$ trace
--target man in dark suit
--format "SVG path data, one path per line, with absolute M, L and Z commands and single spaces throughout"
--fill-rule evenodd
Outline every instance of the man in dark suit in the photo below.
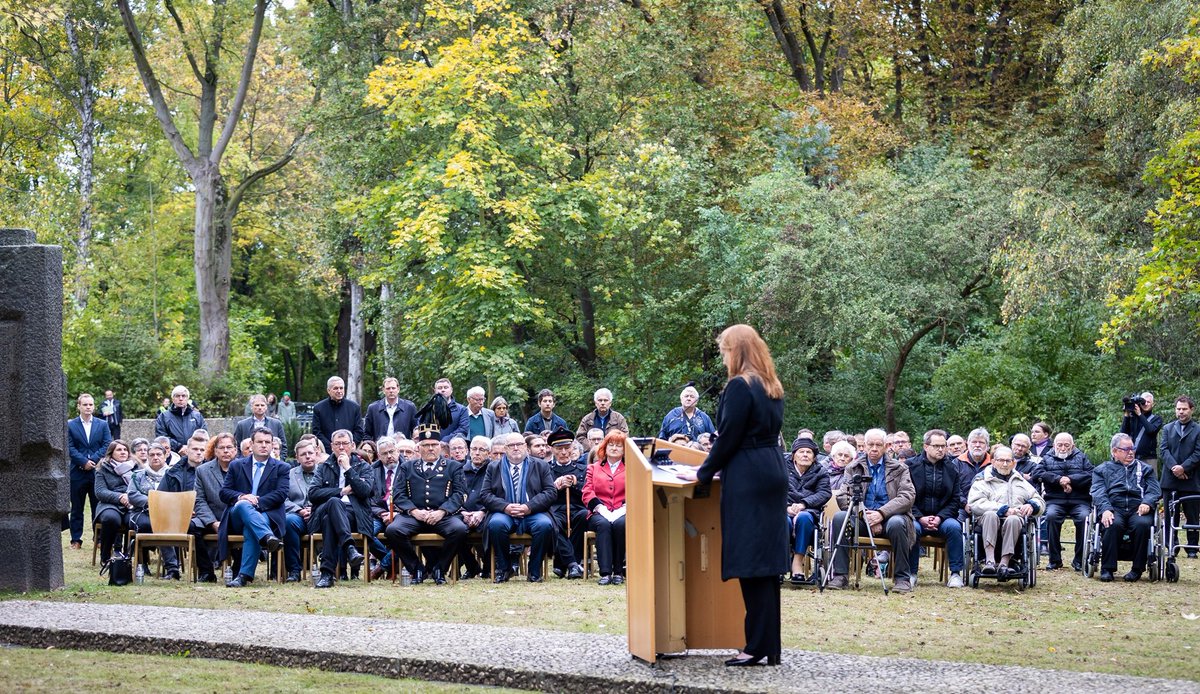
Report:
M 116 399 L 113 391 L 110 389 L 105 391 L 105 400 L 100 404 L 102 417 L 108 425 L 113 439 L 117 439 L 121 438 L 121 425 L 123 421 L 123 412 L 120 399 Z
M 93 416 L 95 405 L 93 397 L 87 393 L 82 393 L 76 398 L 79 416 L 69 421 L 67 427 L 70 464 L 70 487 L 71 507 L 69 524 L 72 549 L 80 549 L 82 545 L 83 517 L 84 500 L 88 500 L 93 514 L 98 503 L 94 491 L 95 469 L 112 439 L 107 423 Z
M 241 562 L 238 575 L 228 582 L 226 587 L 242 587 L 253 582 L 256 568 L 262 548 L 273 554 L 283 543 L 280 539 L 286 528 L 286 515 L 284 503 L 288 496 L 290 468 L 287 464 L 270 457 L 273 436 L 269 429 L 257 429 L 252 433 L 251 442 L 252 452 L 250 456 L 234 460 L 230 467 L 219 495 L 227 507 L 219 523 L 218 559 L 223 560 L 229 555 L 228 536 L 241 534 L 244 538 Z
M 412 535 L 423 533 L 435 533 L 443 537 L 444 541 L 432 570 L 433 581 L 439 585 L 446 583 L 445 574 L 467 534 L 467 527 L 457 514 L 466 496 L 462 463 L 441 455 L 440 433 L 436 425 L 420 425 L 414 435 L 418 444 L 420 459 L 404 464 L 393 484 L 393 507 L 397 514 L 386 530 L 387 541 L 417 584 L 424 581 L 425 571 L 411 542 Z
M 519 434 L 505 434 L 506 454 L 504 459 L 488 466 L 480 497 L 482 505 L 491 512 L 486 521 L 486 537 L 495 557 L 495 570 L 493 581 L 498 584 L 510 578 L 508 554 L 509 538 L 512 533 L 526 533 L 532 536 L 528 581 L 542 582 L 541 572 L 543 556 L 554 547 L 554 524 L 548 511 L 558 494 L 549 467 L 545 462 L 529 456 L 524 437 Z
M 365 421 L 365 438 L 375 441 L 384 436 L 393 437 L 400 434 L 407 438 L 411 436 L 416 422 L 416 408 L 413 402 L 398 397 L 399 385 L 397 379 L 388 376 L 383 383 L 383 398 L 370 404 L 367 409 Z
M 1164 500 L 1169 501 L 1176 497 L 1200 494 L 1200 440 L 1200 425 L 1193 421 L 1194 401 L 1188 395 L 1181 395 L 1175 399 L 1175 412 L 1177 419 L 1161 429 L 1160 459 L 1162 472 L 1160 484 Z M 1180 510 L 1186 518 L 1187 524 L 1194 525 L 1200 522 L 1200 503 L 1194 500 L 1177 504 L 1173 522 L 1178 526 Z M 1187 545 L 1196 546 L 1200 537 L 1200 532 L 1191 529 L 1187 533 Z M 1194 559 L 1197 555 L 1197 549 L 1189 549 L 1186 554 Z
M 250 401 L 252 414 L 238 422 L 233 433 L 236 441 L 239 443 L 249 437 L 255 428 L 268 428 L 274 436 L 281 440 L 280 460 L 288 459 L 289 446 L 281 421 L 267 415 L 268 405 L 265 395 L 261 394 L 251 395 Z
M 453 389 L 452 382 L 447 378 L 440 378 L 435 382 L 434 389 L 436 395 L 442 396 L 447 404 L 450 420 L 449 425 L 441 428 L 441 441 L 448 442 L 456 436 L 468 437 L 469 425 L 467 417 L 467 408 L 453 400 Z
M 353 574 L 363 565 L 364 557 L 352 541 L 352 533 L 368 534 L 374 529 L 369 506 L 374 489 L 373 471 L 371 465 L 354 453 L 351 431 L 340 429 L 332 434 L 332 454 L 317 467 L 308 492 L 313 509 L 310 521 L 310 527 L 320 528 L 323 536 L 320 576 L 315 584 L 315 588 L 328 588 L 333 586 L 339 565 L 344 561 Z
M 328 397 L 314 405 L 311 432 L 321 440 L 327 452 L 332 450 L 331 433 L 345 428 L 351 432 L 355 445 L 362 441 L 364 433 L 359 403 L 345 398 L 345 384 L 343 379 L 333 375 L 327 382 Z

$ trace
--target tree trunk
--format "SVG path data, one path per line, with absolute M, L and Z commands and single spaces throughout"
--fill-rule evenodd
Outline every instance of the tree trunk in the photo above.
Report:
M 895 414 L 895 394 L 904 368 L 912 350 L 922 338 L 942 323 L 942 318 L 936 318 L 922 326 L 901 345 L 895 362 L 887 378 L 885 386 L 885 419 L 887 431 L 896 431 Z
M 80 199 L 79 224 L 76 241 L 76 257 L 73 298 L 76 311 L 81 312 L 86 308 L 88 298 L 90 272 L 89 268 L 90 246 L 93 234 L 92 214 L 94 185 L 95 134 L 95 109 L 97 98 L 92 64 L 84 54 L 75 25 L 75 19 L 68 12 L 62 19 L 79 86 L 78 99 L 74 101 L 80 122 L 80 127 L 75 143 L 80 162 L 78 187 Z
M 789 67 L 790 72 L 802 92 L 812 91 L 812 84 L 806 68 L 806 63 L 801 46 L 794 33 L 781 0 L 775 0 L 761 4 L 773 33 Z
M 199 371 L 203 383 L 210 383 L 227 371 L 229 363 L 229 340 L 228 303 L 231 275 L 231 260 L 232 250 L 230 221 L 227 208 L 225 183 L 217 164 L 201 161 L 192 177 L 195 188 L 194 247 L 194 267 L 197 299 L 200 311 L 200 330 Z
M 582 343 L 577 342 L 569 350 L 585 373 L 590 373 L 594 367 L 596 359 L 595 310 L 594 299 L 587 283 L 582 281 L 577 288 L 577 296 L 580 312 L 580 336 Z
M 338 318 L 336 329 L 336 351 L 337 355 L 336 364 L 336 375 L 347 374 L 349 362 L 349 345 L 351 329 L 351 300 L 350 283 L 347 278 L 342 284 Z
M 363 383 L 363 372 L 365 351 L 365 324 L 362 316 L 364 295 L 363 285 L 354 280 L 350 280 L 350 311 L 346 381 L 346 397 L 358 403 L 362 403 Z

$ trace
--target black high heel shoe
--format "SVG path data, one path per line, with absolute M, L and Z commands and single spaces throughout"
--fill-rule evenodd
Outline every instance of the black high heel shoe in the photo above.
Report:
M 736 657 L 725 661 L 725 666 L 731 667 L 746 666 L 756 666 L 760 665 L 777 666 L 780 664 L 780 656 L 775 655 L 773 656 L 749 656 L 741 658 Z M 765 657 L 765 663 L 763 662 Z

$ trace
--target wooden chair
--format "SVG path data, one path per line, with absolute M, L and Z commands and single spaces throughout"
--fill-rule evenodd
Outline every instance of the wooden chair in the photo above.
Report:
M 445 542 L 443 537 L 435 533 L 420 533 L 412 536 L 411 541 L 414 546 L 419 549 L 428 547 L 441 548 Z M 457 555 L 452 559 L 448 569 L 449 579 L 451 583 L 456 583 L 458 579 L 459 567 Z M 393 565 L 393 571 L 395 571 L 395 564 L 399 562 L 398 558 L 394 558 Z
M 518 566 L 520 574 L 528 576 L 528 558 L 533 539 L 531 535 L 514 533 L 509 536 L 509 546 L 516 545 L 523 546 Z M 549 576 L 548 565 L 553 559 L 553 553 L 548 551 L 543 558 L 542 577 Z M 491 577 L 495 577 L 495 555 L 494 548 L 488 548 L 488 559 Z M 505 567 L 506 571 L 512 567 Z
M 240 548 L 244 543 L 245 540 L 244 535 L 228 535 L 227 539 L 228 555 L 221 565 L 220 569 L 222 573 L 226 565 L 232 566 L 232 561 L 235 551 L 240 554 Z M 276 574 L 275 579 L 281 583 L 285 582 L 286 576 L 286 568 L 284 564 L 285 556 L 284 544 L 281 544 L 278 550 L 274 553 L 274 557 L 276 564 Z M 268 565 L 266 573 L 270 578 L 270 568 L 269 564 L 271 557 L 268 557 Z M 266 551 L 264 547 L 262 551 Z
M 169 492 L 150 490 L 148 497 L 149 514 L 152 531 L 148 533 L 134 533 L 133 542 L 133 557 L 140 562 L 142 549 L 149 547 L 179 547 L 184 556 L 180 557 L 180 564 L 185 571 L 190 570 L 193 583 L 197 577 L 194 562 L 194 538 L 188 531 L 195 503 L 196 494 L 195 490 L 180 492 Z
M 360 550 L 365 558 L 359 576 L 369 583 L 370 579 L 370 535 L 355 532 L 351 534 L 352 541 L 361 544 Z M 307 543 L 302 537 L 302 544 L 307 544 L 308 550 L 307 562 L 311 563 L 317 555 L 317 544 L 323 544 L 323 536 L 320 532 L 307 535 Z M 302 560 L 302 572 L 306 564 Z
M 598 573 L 598 563 L 595 556 L 595 541 L 596 535 L 594 531 L 587 530 L 584 535 L 583 548 L 583 552 L 585 575 L 585 580 L 591 578 L 594 573 Z M 597 566 L 593 570 L 593 564 Z

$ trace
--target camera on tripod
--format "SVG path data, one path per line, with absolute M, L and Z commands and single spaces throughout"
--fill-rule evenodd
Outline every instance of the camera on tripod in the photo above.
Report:
M 1129 415 L 1137 415 L 1141 413 L 1141 408 L 1145 407 L 1146 401 L 1140 394 L 1132 394 L 1122 398 L 1124 412 Z

